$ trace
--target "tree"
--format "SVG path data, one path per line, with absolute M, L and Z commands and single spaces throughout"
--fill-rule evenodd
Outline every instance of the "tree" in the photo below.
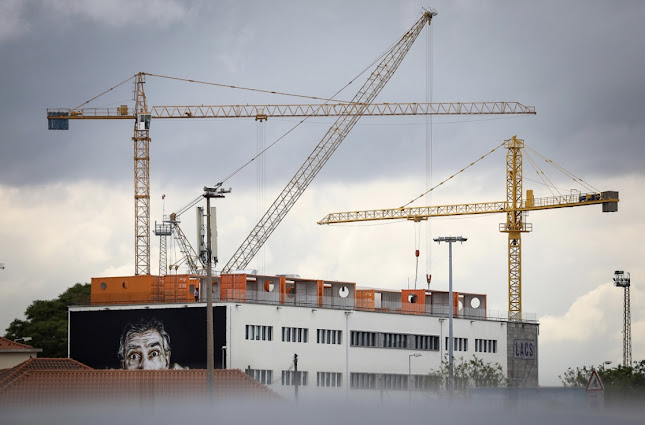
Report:
M 614 404 L 625 402 L 630 402 L 638 399 L 641 400 L 645 397 L 645 360 L 633 362 L 633 366 L 626 367 L 619 365 L 614 368 L 608 369 L 603 366 L 596 367 L 592 366 L 577 367 L 573 370 L 570 366 L 564 374 L 559 376 L 562 382 L 565 387 L 586 387 L 587 384 L 593 370 L 596 370 L 603 384 L 605 392 L 605 401 Z
M 499 363 L 486 363 L 481 359 L 473 355 L 471 359 L 466 361 L 461 356 L 457 361 L 453 361 L 454 388 L 458 391 L 464 391 L 468 388 L 491 387 L 502 387 L 507 385 L 508 381 Z M 431 371 L 429 375 L 429 380 L 437 390 L 443 383 L 447 382 L 449 375 L 449 366 L 447 357 L 443 360 L 439 369 L 435 371 Z
M 77 283 L 53 300 L 37 300 L 27 307 L 25 314 L 26 320 L 14 319 L 6 330 L 5 338 L 13 340 L 26 337 L 31 337 L 29 344 L 37 348 L 43 348 L 42 357 L 67 357 L 67 345 L 68 318 L 67 307 L 70 305 L 90 303 L 90 284 Z

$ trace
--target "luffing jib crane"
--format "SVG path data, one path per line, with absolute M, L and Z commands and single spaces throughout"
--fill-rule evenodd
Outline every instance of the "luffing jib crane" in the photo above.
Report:
M 522 307 L 521 296 L 521 233 L 532 231 L 532 224 L 525 221 L 526 214 L 531 211 L 602 204 L 602 212 L 616 212 L 619 200 L 618 191 L 610 191 L 539 198 L 535 198 L 532 190 L 527 190 L 526 198 L 522 200 L 522 185 L 523 181 L 522 152 L 524 141 L 513 136 L 510 140 L 505 140 L 504 144 L 507 149 L 506 162 L 506 201 L 449 205 L 341 212 L 329 214 L 317 223 L 328 224 L 382 220 L 405 219 L 418 222 L 433 217 L 501 213 L 506 214 L 506 222 L 500 224 L 500 231 L 508 234 L 508 278 L 509 320 L 521 320 Z
M 293 117 L 338 116 L 337 120 L 306 161 L 223 269 L 227 271 L 245 268 L 361 116 L 438 115 L 486 115 L 535 114 L 535 108 L 514 102 L 394 103 L 372 103 L 376 96 L 393 74 L 424 26 L 430 23 L 436 11 L 426 11 L 422 16 L 394 47 L 390 49 L 351 102 L 328 102 L 317 104 L 273 105 L 234 105 L 148 106 L 144 86 L 147 76 L 165 77 L 141 72 L 134 75 L 134 107 L 123 105 L 113 108 L 59 108 L 47 110 L 49 130 L 69 130 L 69 120 L 113 120 L 134 119 L 134 189 L 135 211 L 135 274 L 150 275 L 150 129 L 151 121 L 159 119 L 244 118 L 264 120 L 270 117 Z M 167 227 L 159 231 L 168 232 Z

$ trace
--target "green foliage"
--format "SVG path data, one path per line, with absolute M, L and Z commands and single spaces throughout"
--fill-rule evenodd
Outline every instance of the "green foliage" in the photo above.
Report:
M 77 283 L 53 300 L 37 300 L 27 307 L 25 314 L 26 320 L 14 319 L 6 330 L 5 338 L 13 340 L 25 337 L 33 338 L 27 343 L 34 347 L 43 349 L 42 357 L 67 357 L 67 341 L 68 319 L 67 306 L 77 304 L 90 304 L 90 284 Z
M 586 387 L 587 384 L 593 370 L 596 370 L 603 384 L 605 392 L 605 399 L 609 402 L 632 401 L 635 399 L 643 399 L 645 396 L 645 360 L 633 362 L 633 366 L 627 367 L 619 365 L 614 368 L 606 368 L 602 366 L 597 367 L 591 366 L 576 367 L 575 369 L 569 368 L 564 374 L 559 376 L 562 382 L 565 387 Z
M 471 359 L 465 361 L 462 357 L 453 360 L 454 389 L 457 391 L 464 391 L 468 388 L 491 387 L 499 387 L 506 386 L 508 382 L 500 363 L 487 363 L 473 355 Z M 439 370 L 433 371 L 429 374 L 429 378 L 435 388 L 439 389 L 442 383 L 447 384 L 449 373 L 449 365 L 447 357 L 442 362 Z

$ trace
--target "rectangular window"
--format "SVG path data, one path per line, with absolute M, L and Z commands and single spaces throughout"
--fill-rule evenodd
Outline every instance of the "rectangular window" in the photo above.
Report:
M 250 340 L 255 340 L 272 341 L 272 326 L 256 325 L 245 325 L 245 339 Z
M 308 371 L 300 371 L 296 372 L 291 370 L 282 371 L 281 381 L 282 385 L 297 385 L 304 386 L 308 385 Z
M 350 373 L 350 387 L 354 389 L 376 389 L 376 374 L 368 373 Z
M 342 382 L 341 373 L 331 372 L 317 372 L 317 387 L 338 387 L 342 386 Z
M 467 338 L 463 338 L 453 337 L 453 350 L 456 351 L 468 351 L 468 340 Z M 448 345 L 449 337 L 445 337 L 445 345 L 447 351 L 448 349 Z
M 336 344 L 341 345 L 341 336 L 342 332 L 339 330 L 335 330 L 317 329 L 317 343 L 328 344 Z M 354 342 L 355 337 L 356 339 L 356 334 L 352 333 L 352 345 L 360 345 Z M 308 337 L 308 331 L 309 330 L 305 329 L 305 339 L 309 338 Z
M 300 342 L 304 343 L 308 342 L 308 328 L 300 328 L 282 327 L 282 342 Z
M 267 385 L 272 385 L 272 370 L 247 369 L 245 370 L 246 374 L 261 383 Z
M 476 339 L 475 342 L 475 352 L 492 353 L 496 353 L 497 351 L 497 340 L 492 340 Z
M 431 335 L 418 335 L 404 334 L 351 331 L 350 338 L 351 346 L 406 349 L 412 349 L 432 351 L 439 351 L 439 336 Z M 342 331 L 332 331 L 330 343 L 341 344 Z M 455 349 L 456 351 L 459 343 L 455 337 Z M 462 352 L 465 343 L 466 342 L 462 341 Z M 447 348 L 448 338 L 446 338 L 446 350 Z

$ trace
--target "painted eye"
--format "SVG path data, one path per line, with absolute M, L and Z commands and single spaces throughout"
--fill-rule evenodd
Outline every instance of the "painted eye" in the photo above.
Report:
M 132 360 L 138 360 L 140 359 L 140 355 L 137 353 L 132 353 L 129 355 L 129 359 Z
M 150 356 L 153 357 L 157 357 L 159 356 L 159 352 L 158 351 L 155 351 L 151 352 Z

